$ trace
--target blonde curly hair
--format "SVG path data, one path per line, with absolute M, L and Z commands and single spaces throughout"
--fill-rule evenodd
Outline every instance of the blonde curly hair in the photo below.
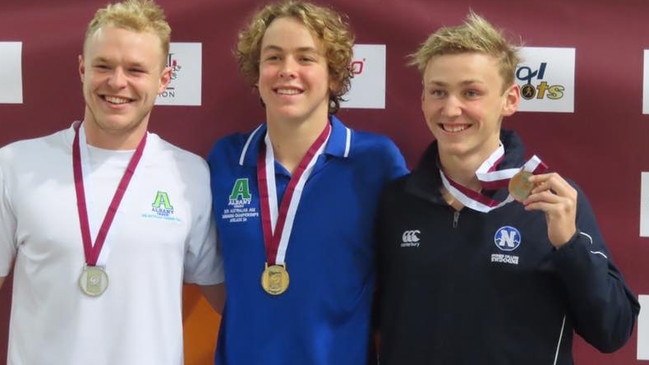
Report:
M 166 57 L 169 53 L 171 29 L 167 21 L 163 9 L 151 0 L 127 0 L 122 2 L 107 5 L 106 7 L 97 10 L 92 20 L 89 22 L 84 41 L 84 53 L 86 46 L 87 40 L 94 35 L 97 30 L 104 26 L 110 26 L 130 30 L 137 32 L 151 32 L 157 35 L 160 39 L 163 53 L 163 69 L 166 64 Z
M 254 14 L 250 22 L 238 35 L 238 43 L 234 52 L 241 73 L 251 85 L 255 85 L 259 78 L 260 55 L 262 39 L 269 25 L 277 18 L 286 17 L 293 18 L 301 22 L 324 47 L 330 80 L 337 86 L 335 90 L 330 90 L 329 101 L 329 114 L 334 114 L 339 110 L 343 95 L 349 91 L 352 75 L 351 63 L 353 55 L 354 37 L 348 25 L 346 17 L 328 8 L 301 1 L 290 0 L 267 5 Z

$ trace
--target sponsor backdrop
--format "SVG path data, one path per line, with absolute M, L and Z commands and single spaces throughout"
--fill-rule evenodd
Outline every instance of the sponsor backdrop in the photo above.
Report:
M 646 20 L 649 2 L 626 0 L 619 1 L 587 0 L 530 2 L 449 0 L 328 0 L 328 4 L 347 14 L 357 35 L 353 87 L 339 116 L 353 128 L 371 130 L 390 135 L 400 147 L 412 168 L 431 137 L 423 122 L 419 105 L 420 76 L 414 68 L 405 66 L 406 58 L 437 26 L 459 24 L 471 8 L 524 42 L 523 59 L 516 75 L 524 96 L 519 113 L 503 122 L 505 127 L 517 130 L 528 144 L 529 154 L 538 154 L 551 168 L 579 182 L 591 200 L 612 255 L 643 304 L 649 309 L 649 124 L 649 24 Z M 262 121 L 263 111 L 255 92 L 238 74 L 232 54 L 238 28 L 261 1 L 223 0 L 158 0 L 166 10 L 173 29 L 173 43 L 167 63 L 175 70 L 170 88 L 158 97 L 150 129 L 173 143 L 204 156 L 217 138 L 236 130 L 248 130 Z M 0 146 L 19 139 L 43 135 L 69 126 L 71 122 L 82 117 L 83 105 L 77 63 L 87 22 L 107 0 L 1 0 L 0 5 Z M 185 304 L 187 364 L 210 364 L 220 317 L 211 312 L 195 287 L 187 287 Z M 626 346 L 615 354 L 599 354 L 580 339 L 575 342 L 576 364 L 637 364 L 649 359 L 649 315 L 643 312 L 633 337 Z M 4 363 L 11 288 L 9 279 L 0 292 L 0 363 Z M 43 207 L 43 216 L 56 213 L 56 207 Z

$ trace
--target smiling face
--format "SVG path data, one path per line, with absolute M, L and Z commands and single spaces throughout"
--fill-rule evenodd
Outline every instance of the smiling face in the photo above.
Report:
M 83 56 L 79 56 L 79 71 L 83 85 L 83 93 L 86 105 L 83 123 L 89 144 L 99 147 L 111 149 L 134 149 L 147 130 L 149 117 L 158 93 L 163 92 L 170 80 L 170 68 L 163 67 L 165 58 L 160 39 L 153 32 L 138 32 L 110 26 L 105 26 L 98 29 L 86 42 Z
M 423 78 L 424 88 L 422 92 L 422 110 L 427 124 L 437 141 L 441 159 L 456 158 L 461 161 L 469 157 L 477 161 L 483 161 L 500 145 L 499 137 L 502 118 L 511 115 L 516 111 L 520 98 L 519 87 L 515 84 L 505 87 L 496 58 L 485 54 L 472 52 L 468 53 L 450 54 L 433 57 L 426 66 Z
M 315 39 L 306 27 L 296 19 L 289 17 L 282 17 L 274 20 L 268 27 L 262 40 L 260 58 L 258 86 L 261 98 L 266 106 L 267 119 L 269 123 L 282 123 L 282 121 L 325 123 L 328 116 L 329 93 L 332 88 L 327 67 L 327 61 L 321 42 Z

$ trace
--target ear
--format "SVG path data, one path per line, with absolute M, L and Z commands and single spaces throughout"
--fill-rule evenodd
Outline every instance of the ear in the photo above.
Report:
M 83 55 L 79 55 L 78 58 L 78 62 L 79 64 L 78 69 L 81 81 L 83 83 L 85 72 L 85 68 Z
M 330 95 L 336 94 L 340 89 L 340 84 L 338 81 L 330 80 L 329 83 L 329 91 Z
M 517 110 L 520 102 L 520 86 L 515 83 L 506 90 L 504 95 L 505 97 L 502 114 L 504 116 L 510 116 L 514 114 Z
M 161 75 L 160 76 L 160 83 L 158 91 L 158 94 L 162 93 L 167 87 L 171 80 L 172 71 L 171 67 L 165 67 L 162 71 Z

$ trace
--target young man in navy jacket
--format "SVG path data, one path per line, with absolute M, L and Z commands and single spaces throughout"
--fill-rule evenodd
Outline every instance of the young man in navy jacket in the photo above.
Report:
M 491 24 L 472 12 L 464 25 L 437 30 L 412 56 L 412 64 L 417 66 L 423 75 L 422 108 L 426 122 L 435 139 L 423 156 L 420 166 L 412 173 L 394 182 L 383 193 L 378 212 L 380 315 L 381 344 L 380 357 L 382 365 L 409 364 L 572 364 L 573 331 L 602 352 L 613 352 L 625 344 L 632 332 L 639 310 L 639 304 L 612 260 L 586 197 L 577 185 L 554 172 L 547 172 L 544 163 L 536 157 L 525 159 L 522 142 L 513 132 L 501 130 L 502 119 L 516 112 L 520 99 L 520 88 L 513 80 L 519 60 L 516 49 Z

